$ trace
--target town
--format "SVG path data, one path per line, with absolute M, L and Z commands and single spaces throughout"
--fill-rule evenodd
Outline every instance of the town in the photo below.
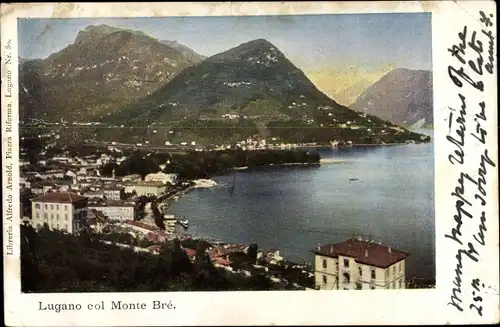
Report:
M 131 152 L 113 145 L 92 149 L 93 154 L 81 147 L 77 150 L 60 145 L 56 136 L 49 134 L 38 140 L 42 145 L 35 156 L 29 154 L 33 149 L 21 147 L 21 174 L 20 178 L 22 222 L 25 228 L 60 233 L 68 237 L 85 235 L 103 245 L 159 257 L 168 246 L 176 248 L 193 264 L 202 260 L 216 269 L 243 278 L 257 277 L 266 279 L 265 288 L 300 290 L 329 289 L 390 289 L 416 287 L 405 280 L 405 261 L 409 254 L 362 238 L 351 238 L 340 244 L 319 245 L 310 251 L 315 255 L 314 265 L 307 262 L 300 263 L 286 260 L 279 249 L 260 249 L 257 244 L 232 244 L 217 240 L 211 240 L 187 233 L 189 226 L 189 217 L 176 217 L 168 213 L 169 204 L 195 188 L 221 187 L 207 175 L 190 175 L 183 171 L 179 173 L 169 172 L 167 168 L 175 164 L 176 158 L 169 152 L 159 154 L 153 151 L 138 153 L 136 148 Z M 320 158 L 310 153 L 293 150 L 294 155 L 289 161 L 280 159 L 279 164 L 320 164 Z M 241 145 L 254 140 L 246 140 L 233 145 L 228 149 L 191 151 L 200 155 L 231 151 L 261 153 L 248 149 L 241 149 Z M 229 167 L 235 169 L 249 168 L 248 155 L 237 164 Z M 157 165 L 143 162 L 133 163 L 131 157 L 139 160 L 156 159 Z M 272 150 L 284 156 L 286 150 Z M 261 162 L 273 165 L 260 157 Z

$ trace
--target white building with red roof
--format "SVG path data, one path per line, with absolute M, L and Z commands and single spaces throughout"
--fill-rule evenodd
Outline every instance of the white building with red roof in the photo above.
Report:
M 340 243 L 320 245 L 313 251 L 315 255 L 315 285 L 317 289 L 326 290 L 346 290 L 401 289 L 405 289 L 405 261 L 409 254 L 403 251 L 391 248 L 391 247 L 370 241 L 352 238 Z
M 32 204 L 32 212 L 31 223 L 33 227 L 40 228 L 46 224 L 50 229 L 67 231 L 69 233 L 74 233 L 79 231 L 83 226 L 84 221 L 87 217 L 88 205 L 88 200 L 87 198 L 71 192 L 53 192 L 42 195 L 31 200 Z

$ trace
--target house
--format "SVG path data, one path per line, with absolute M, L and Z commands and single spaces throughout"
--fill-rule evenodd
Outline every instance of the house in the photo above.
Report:
M 130 174 L 132 175 L 127 175 L 122 177 L 122 181 L 128 181 L 137 182 L 141 181 L 141 176 L 138 174 Z
M 318 245 L 314 251 L 315 257 L 315 284 L 317 289 L 328 290 L 350 290 L 355 289 L 359 290 L 388 289 L 401 289 L 405 288 L 405 260 L 410 255 L 406 252 L 399 250 L 377 243 L 359 238 L 356 239 L 352 238 L 340 243 L 334 244 Z
M 280 255 L 280 251 L 277 249 L 272 249 L 267 252 L 265 257 L 269 263 L 273 264 L 277 264 L 278 262 L 283 261 L 283 257 Z
M 105 185 L 102 190 L 104 197 L 109 200 L 119 201 L 122 197 L 122 195 L 124 192 L 124 188 L 123 186 L 111 185 Z
M 157 231 L 153 232 L 152 230 L 150 233 L 149 231 L 146 235 L 147 240 L 151 242 L 157 242 L 161 243 L 165 241 L 166 237 L 165 233 Z
M 31 200 L 32 204 L 32 212 L 31 223 L 33 227 L 40 228 L 44 225 L 46 225 L 51 229 L 67 231 L 69 233 L 76 233 L 83 227 L 83 223 L 87 216 L 88 206 L 88 198 L 69 192 L 53 192 L 42 195 Z
M 168 174 L 161 172 L 156 172 L 158 173 L 153 173 L 146 175 L 145 180 L 146 182 L 153 181 L 159 181 L 165 183 L 175 184 L 177 180 L 177 174 Z
M 135 214 L 136 213 L 135 208 L 133 204 L 126 203 L 122 201 L 106 201 L 106 204 L 89 204 L 87 208 L 100 211 L 105 215 L 111 220 L 116 220 L 123 221 L 134 220 Z
M 103 192 L 98 191 L 94 191 L 89 189 L 90 190 L 86 190 L 81 194 L 84 196 L 90 198 L 88 199 L 93 199 L 97 198 L 104 199 L 104 195 Z
M 38 182 L 33 182 L 31 185 L 31 189 L 30 189 L 33 194 L 37 195 L 41 195 L 45 193 L 44 186 L 42 183 Z
M 48 170 L 46 171 L 40 176 L 42 179 L 53 178 L 61 179 L 64 178 L 65 173 L 63 170 L 55 169 L 51 169 L 53 170 Z
M 75 179 L 77 176 L 77 175 L 74 171 L 70 170 L 68 170 L 65 174 L 65 176 Z
M 166 191 L 166 186 L 163 182 L 157 181 L 146 181 L 142 182 L 139 182 L 135 183 L 134 188 L 135 191 L 138 196 L 158 196 L 164 194 Z

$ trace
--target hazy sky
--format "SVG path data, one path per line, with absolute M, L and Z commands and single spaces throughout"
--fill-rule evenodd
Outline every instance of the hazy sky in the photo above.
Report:
M 256 38 L 264 38 L 277 46 L 293 62 L 302 69 L 322 69 L 347 63 L 365 67 L 386 65 L 390 63 L 398 67 L 421 69 L 431 69 L 431 15 L 426 13 L 408 14 L 348 14 L 326 15 L 275 16 L 223 17 L 180 17 L 158 18 L 99 19 L 19 19 L 19 50 L 21 58 L 44 58 L 74 42 L 77 32 L 89 25 L 106 24 L 112 26 L 140 30 L 154 37 L 164 40 L 175 40 L 190 47 L 201 54 L 209 56 Z

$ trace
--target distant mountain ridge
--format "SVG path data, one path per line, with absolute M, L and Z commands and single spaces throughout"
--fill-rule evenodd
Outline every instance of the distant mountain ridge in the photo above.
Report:
M 201 62 L 185 69 L 163 87 L 138 102 L 117 113 L 117 118 L 126 120 L 153 121 L 181 116 L 197 118 L 203 115 L 218 115 L 222 113 L 235 112 L 248 116 L 281 116 L 285 119 L 299 118 L 305 115 L 313 116 L 318 113 L 318 107 L 330 106 L 334 115 L 355 119 L 360 117 L 355 112 L 337 103 L 318 90 L 305 74 L 291 63 L 273 44 L 263 39 L 257 39 L 240 45 L 205 59 Z
M 427 70 L 414 70 L 399 68 L 393 70 L 374 83 L 365 90 L 350 107 L 355 110 L 362 111 L 390 121 L 395 124 L 418 127 L 425 125 L 429 126 L 433 124 L 433 93 L 432 72 Z
M 99 119 L 151 93 L 170 80 L 181 70 L 198 62 L 202 56 L 196 56 L 194 51 L 187 56 L 183 54 L 189 52 L 184 45 L 181 51 L 139 31 L 118 28 L 105 25 L 90 25 L 78 33 L 74 43 L 42 60 L 21 60 L 19 68 L 20 74 L 20 118 L 36 118 L 57 119 L 62 118 Z

